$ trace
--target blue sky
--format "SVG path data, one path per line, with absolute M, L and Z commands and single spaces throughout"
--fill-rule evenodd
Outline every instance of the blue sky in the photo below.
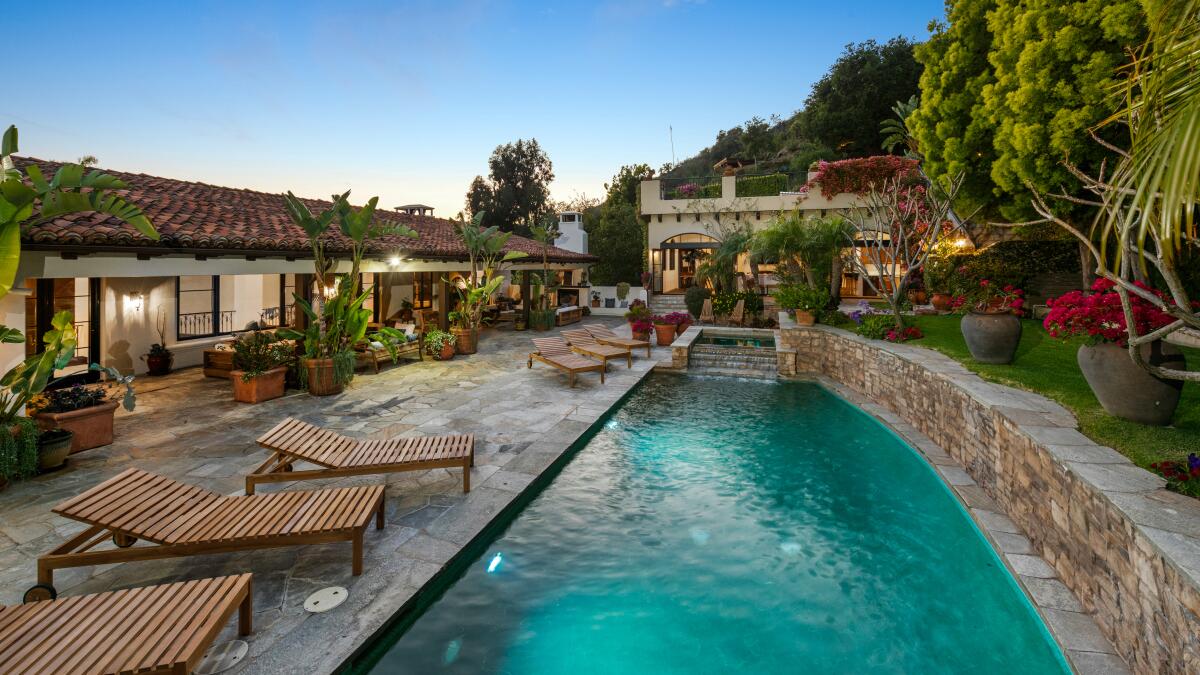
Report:
M 791 114 L 846 43 L 902 35 L 924 40 L 928 21 L 942 14 L 942 0 L 781 2 L 659 0 L 590 2 L 444 2 L 340 3 L 279 2 L 106 3 L 101 11 L 82 3 L 11 3 L 4 9 L 9 59 L 24 81 L 23 94 L 0 99 L 0 123 L 20 126 L 22 153 L 52 160 L 95 154 L 107 168 L 317 197 L 352 188 L 356 201 L 380 194 L 383 207 L 418 201 L 436 206 L 438 215 L 450 216 L 461 209 L 465 190 L 496 145 L 521 138 L 537 137 L 555 165 L 554 197 L 601 196 L 603 185 L 622 164 L 645 162 L 656 167 L 672 158 L 667 127 L 674 127 L 675 154 L 681 160 L 713 141 L 715 133 L 756 115 Z

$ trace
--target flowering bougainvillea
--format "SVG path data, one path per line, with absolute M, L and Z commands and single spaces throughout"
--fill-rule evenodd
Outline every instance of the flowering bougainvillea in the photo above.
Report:
M 983 312 L 998 313 L 1010 312 L 1021 317 L 1024 313 L 1024 291 L 1010 284 L 1001 286 L 993 283 L 987 279 L 982 279 L 972 296 L 975 311 Z M 960 302 L 959 307 L 963 306 Z
M 1052 337 L 1087 336 L 1091 343 L 1109 342 L 1124 346 L 1128 343 L 1125 315 L 1118 295 L 1112 281 L 1100 277 L 1093 285 L 1090 293 L 1073 291 L 1046 302 L 1050 310 L 1044 321 L 1044 326 Z M 1146 300 L 1131 294 L 1130 298 L 1137 334 L 1143 335 L 1171 323 L 1173 318 Z M 1137 281 L 1138 286 L 1169 302 L 1165 294 Z
M 1177 492 L 1195 497 L 1200 497 L 1200 458 L 1194 453 L 1190 453 L 1186 462 L 1172 461 L 1166 461 L 1153 463 L 1149 466 L 1167 481 L 1169 489 Z
M 632 321 L 630 325 L 632 334 L 648 334 L 653 328 L 652 324 L 649 320 L 643 319 L 639 319 Z
M 872 185 L 881 189 L 885 182 L 900 176 L 902 188 L 919 185 L 922 181 L 916 160 L 890 155 L 883 155 L 863 158 L 848 159 L 831 162 L 820 161 L 816 175 L 813 175 L 803 188 L 807 190 L 814 186 L 819 186 L 822 195 L 829 198 L 842 193 L 865 194 L 870 191 Z

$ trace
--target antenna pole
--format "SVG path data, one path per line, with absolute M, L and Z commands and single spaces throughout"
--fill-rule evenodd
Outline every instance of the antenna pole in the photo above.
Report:
M 669 134 L 671 150 L 672 160 L 672 165 L 674 165 L 676 161 L 674 144 L 673 139 L 673 126 L 669 125 Z

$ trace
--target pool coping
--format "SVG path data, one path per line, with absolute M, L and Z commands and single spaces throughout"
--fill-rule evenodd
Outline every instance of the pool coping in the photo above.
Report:
M 1008 517 L 1001 505 L 986 494 L 960 463 L 928 437 L 899 416 L 865 396 L 827 376 L 810 374 L 783 378 L 779 381 L 810 381 L 818 384 L 857 407 L 902 439 L 925 461 L 967 513 L 1039 616 L 1073 671 L 1082 675 L 1125 675 L 1133 672 L 1100 629 L 1093 616 L 1085 611 L 1078 597 L 1060 579 L 1053 566 L 1035 551 L 1031 541 L 1017 524 Z

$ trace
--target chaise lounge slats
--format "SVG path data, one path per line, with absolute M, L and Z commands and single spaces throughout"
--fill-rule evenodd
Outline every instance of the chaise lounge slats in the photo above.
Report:
M 348 541 L 354 544 L 353 573 L 361 574 L 363 533 L 373 517 L 382 529 L 384 490 L 382 485 L 242 496 L 225 496 L 137 469 L 130 469 L 53 508 L 55 513 L 93 526 L 38 560 L 39 584 L 52 585 L 53 569 L 291 545 Z M 110 534 L 118 545 L 115 549 L 91 550 Z M 132 546 L 137 539 L 152 545 Z
M 602 344 L 626 348 L 630 350 L 642 348 L 646 349 L 647 358 L 651 357 L 651 342 L 647 340 L 641 340 L 620 337 L 608 327 L 600 324 L 589 324 L 582 327 L 598 342 Z
M 609 360 L 616 359 L 623 359 L 627 361 L 627 367 L 632 367 L 632 355 L 630 347 L 624 347 L 602 344 L 595 339 L 589 331 L 581 329 L 563 330 L 562 334 L 568 342 L 572 350 L 583 355 L 598 359 L 606 366 Z
M 272 451 L 271 457 L 246 478 L 246 492 L 253 495 L 256 483 L 275 482 L 443 468 L 463 468 L 464 493 L 470 490 L 470 468 L 474 463 L 474 436 L 469 434 L 446 435 L 433 437 L 393 437 L 385 439 L 354 439 L 291 417 L 287 418 L 257 439 L 258 444 Z M 319 466 L 316 470 L 294 471 L 292 464 L 298 461 L 304 461 Z
M 535 351 L 530 353 L 528 359 L 528 367 L 532 369 L 533 361 L 536 360 L 566 372 L 568 376 L 569 386 L 573 387 L 578 373 L 595 371 L 600 373 L 601 383 L 605 380 L 606 364 L 580 355 L 572 350 L 568 344 L 563 338 L 555 337 L 533 338 Z
M 235 611 L 240 611 L 239 634 L 248 635 L 252 629 L 252 597 L 251 574 L 244 574 L 85 595 L 0 608 L 0 672 L 13 673 L 80 675 L 100 673 L 191 673 Z

